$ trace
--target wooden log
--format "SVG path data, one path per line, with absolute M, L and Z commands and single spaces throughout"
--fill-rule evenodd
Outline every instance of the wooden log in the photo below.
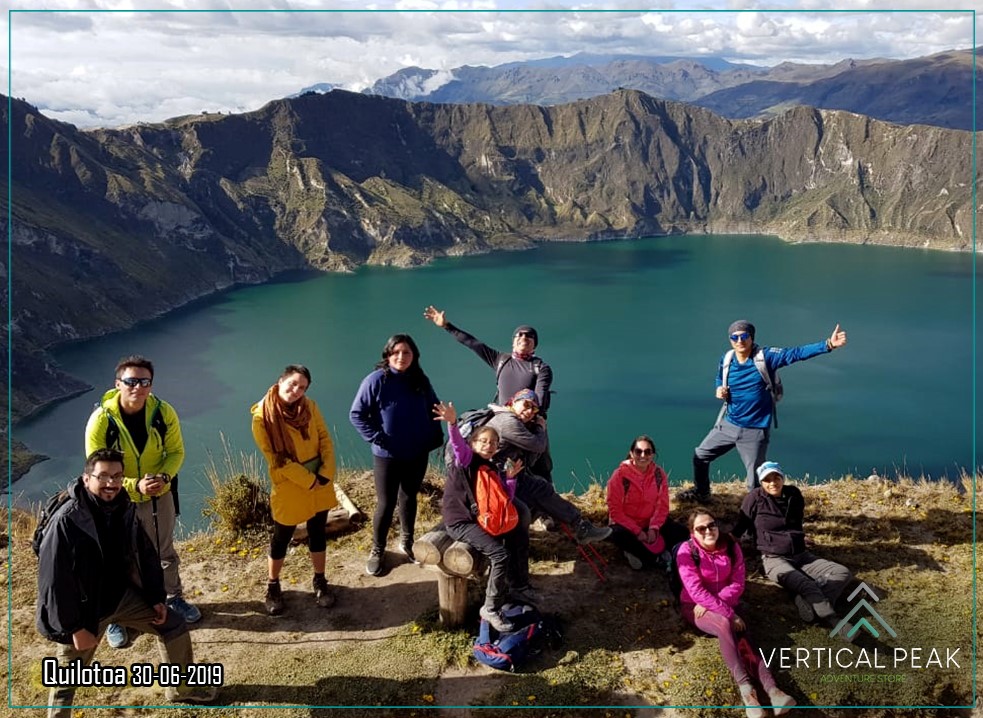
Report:
M 414 556 L 423 566 L 436 566 L 440 564 L 443 553 L 454 541 L 441 527 L 428 532 L 414 541 L 413 550 Z
M 366 517 L 356 506 L 339 484 L 335 482 L 334 487 L 336 496 L 341 507 L 347 511 L 350 521 L 357 524 L 363 522 Z M 372 472 L 368 472 L 360 478 L 372 480 Z
M 475 574 L 479 574 L 484 570 L 485 562 L 485 557 L 470 545 L 460 541 L 454 541 L 443 553 L 443 566 L 446 571 L 455 575 L 465 577 Z
M 449 628 L 456 628 L 464 625 L 467 609 L 467 578 L 438 572 L 438 581 L 439 616 L 441 623 Z
M 328 535 L 339 533 L 349 528 L 351 524 L 350 517 L 348 511 L 341 507 L 336 507 L 328 511 L 325 533 Z M 292 543 L 297 543 L 306 542 L 308 534 L 306 522 L 297 525 L 291 540 Z

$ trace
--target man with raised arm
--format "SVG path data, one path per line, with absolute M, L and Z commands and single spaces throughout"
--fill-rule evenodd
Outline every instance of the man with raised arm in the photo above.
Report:
M 746 468 L 748 490 L 759 485 L 755 470 L 765 461 L 770 437 L 770 430 L 775 418 L 775 402 L 780 393 L 776 371 L 787 365 L 829 353 L 846 345 L 847 336 L 838 323 L 828 339 L 792 348 L 760 347 L 755 343 L 755 326 L 743 318 L 732 323 L 727 331 L 731 349 L 721 357 L 716 378 L 716 397 L 725 403 L 714 426 L 693 453 L 694 487 L 677 495 L 678 499 L 706 503 L 711 495 L 709 468 L 711 462 L 736 447 Z
M 448 332 L 459 342 L 473 351 L 495 371 L 497 388 L 496 404 L 505 405 L 520 390 L 529 389 L 535 392 L 540 414 L 544 421 L 549 410 L 553 375 L 550 366 L 535 354 L 538 343 L 538 333 L 533 327 L 526 325 L 518 326 L 513 334 L 511 352 L 502 352 L 489 346 L 452 324 L 446 317 L 446 312 L 431 305 L 424 310 L 424 317 Z M 535 473 L 552 483 L 552 459 L 547 445 L 535 466 L 529 466 Z

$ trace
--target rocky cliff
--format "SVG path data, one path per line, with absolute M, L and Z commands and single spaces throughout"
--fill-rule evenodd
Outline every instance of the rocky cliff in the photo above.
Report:
M 53 345 L 114 331 L 238 283 L 261 282 L 282 271 L 302 267 L 348 271 L 366 262 L 410 266 L 438 256 L 514 248 L 549 239 L 580 240 L 670 233 L 715 231 L 773 233 L 794 240 L 874 242 L 967 250 L 972 244 L 971 167 L 972 133 L 918 125 L 897 126 L 844 112 L 797 108 L 768 121 L 728 120 L 703 109 L 626 90 L 581 102 L 551 107 L 413 103 L 337 91 L 276 101 L 250 114 L 189 116 L 158 124 L 84 132 L 46 118 L 25 102 L 2 103 L 2 120 L 13 132 L 11 266 L 14 418 L 82 387 L 68 379 L 37 381 L 56 372 L 43 351 Z

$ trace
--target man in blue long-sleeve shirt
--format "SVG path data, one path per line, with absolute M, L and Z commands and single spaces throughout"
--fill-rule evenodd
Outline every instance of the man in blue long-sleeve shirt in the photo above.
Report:
M 716 397 L 726 403 L 716 423 L 693 453 L 694 488 L 680 493 L 676 498 L 704 502 L 710 499 L 709 464 L 736 447 L 747 469 L 747 483 L 749 490 L 757 486 L 756 470 L 765 460 L 775 409 L 773 394 L 754 359 L 760 350 L 771 384 L 776 383 L 775 372 L 781 367 L 841 348 L 847 343 L 846 332 L 837 324 L 829 338 L 823 341 L 791 348 L 760 347 L 754 342 L 755 326 L 746 320 L 737 320 L 730 325 L 728 333 L 732 349 L 721 358 L 716 380 Z

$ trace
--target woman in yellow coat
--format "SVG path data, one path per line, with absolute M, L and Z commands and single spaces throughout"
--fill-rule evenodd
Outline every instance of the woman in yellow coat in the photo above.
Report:
M 329 607 L 335 602 L 325 578 L 325 530 L 328 510 L 338 504 L 333 483 L 336 471 L 333 443 L 322 415 L 315 402 L 305 396 L 311 382 L 310 370 L 301 365 L 288 365 L 276 383 L 270 387 L 263 399 L 252 407 L 252 433 L 267 462 L 272 485 L 271 506 L 274 523 L 268 562 L 268 584 L 264 607 L 269 615 L 279 615 L 285 610 L 279 577 L 288 546 L 297 524 L 307 522 L 308 544 L 314 570 L 313 589 L 318 606 Z

